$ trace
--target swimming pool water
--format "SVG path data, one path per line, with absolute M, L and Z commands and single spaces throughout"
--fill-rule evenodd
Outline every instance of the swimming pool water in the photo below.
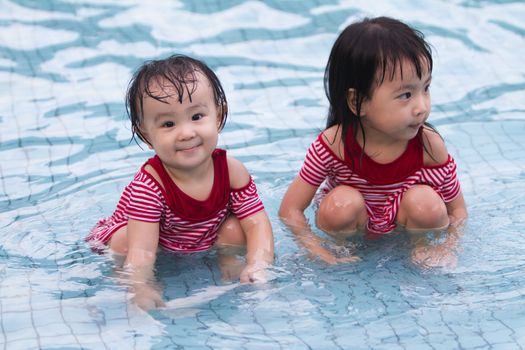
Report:
M 525 74 L 522 58 L 525 53 L 525 4 L 521 1 L 371 1 L 170 1 L 148 2 L 135 0 L 29 1 L 0 1 L 0 317 L 0 346 L 6 349 L 428 349 L 521 349 L 525 347 Z M 337 33 L 354 19 L 378 15 L 394 16 L 422 30 L 434 48 L 435 58 L 432 87 L 433 109 L 430 121 L 437 127 L 455 157 L 470 216 L 461 240 L 456 269 L 423 270 L 410 263 L 408 238 L 400 233 L 377 241 L 361 240 L 347 243 L 363 260 L 356 264 L 328 266 L 310 259 L 276 217 L 281 197 L 301 165 L 305 151 L 324 124 L 327 105 L 321 82 L 328 53 Z M 219 144 L 244 163 L 254 175 L 274 228 L 277 256 L 270 283 L 256 286 L 222 282 L 214 252 L 182 258 L 165 253 L 159 256 L 157 276 L 170 307 L 145 314 L 128 303 L 128 295 L 110 258 L 92 253 L 82 239 L 98 219 L 111 213 L 123 188 L 150 153 L 131 142 L 122 98 L 131 73 L 146 59 L 164 57 L 175 52 L 197 56 L 211 65 L 225 86 L 230 108 L 229 118 Z

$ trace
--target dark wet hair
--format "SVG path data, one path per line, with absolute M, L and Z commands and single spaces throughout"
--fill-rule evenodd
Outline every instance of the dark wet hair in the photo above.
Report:
M 144 142 L 150 144 L 140 131 L 140 127 L 144 117 L 143 110 L 143 101 L 146 96 L 153 98 L 161 102 L 166 103 L 165 99 L 173 95 L 166 92 L 164 87 L 175 88 L 179 102 L 182 103 L 185 93 L 191 101 L 191 97 L 197 86 L 197 81 L 196 72 L 202 73 L 208 80 L 212 87 L 214 94 L 215 102 L 219 109 L 221 117 L 219 128 L 220 131 L 226 122 L 228 110 L 226 97 L 222 86 L 217 76 L 206 64 L 199 60 L 184 55 L 176 54 L 164 59 L 147 61 L 135 72 L 128 86 L 126 97 L 126 110 L 132 126 L 132 139 L 136 141 L 137 136 Z M 162 87 L 163 95 L 153 94 L 151 87 L 155 85 Z
M 415 69 L 417 76 L 421 78 L 424 66 L 432 73 L 433 63 L 431 49 L 421 32 L 395 19 L 384 17 L 367 18 L 349 25 L 341 33 L 336 40 L 332 48 L 325 71 L 324 82 L 325 92 L 329 101 L 329 109 L 326 128 L 336 125 L 341 125 L 345 149 L 349 151 L 345 136 L 350 125 L 354 133 L 355 138 L 357 134 L 358 125 L 362 126 L 360 117 L 361 107 L 363 101 L 372 97 L 374 89 L 386 79 L 392 79 L 404 60 L 410 62 Z M 355 89 L 355 98 L 352 102 L 355 106 L 356 114 L 349 108 L 347 100 L 348 89 Z M 363 139 L 366 137 L 361 126 Z M 430 124 L 424 123 L 433 129 Z

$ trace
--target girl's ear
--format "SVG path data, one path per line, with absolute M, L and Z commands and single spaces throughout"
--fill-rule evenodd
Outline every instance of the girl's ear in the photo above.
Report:
M 226 103 L 223 103 L 221 107 L 222 108 L 219 108 L 217 116 L 217 128 L 219 129 L 228 112 L 228 107 Z
M 348 89 L 346 98 L 347 104 L 349 108 L 355 116 L 356 114 L 357 116 L 357 100 L 356 102 L 357 97 L 357 93 L 355 89 L 353 88 L 349 88 L 351 89 Z

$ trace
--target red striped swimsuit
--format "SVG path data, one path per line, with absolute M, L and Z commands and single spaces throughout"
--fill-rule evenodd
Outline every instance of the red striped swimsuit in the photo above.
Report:
M 460 192 L 460 187 L 456 173 L 456 165 L 454 159 L 449 155 L 447 161 L 443 164 L 432 166 L 425 166 L 423 162 L 423 147 L 420 141 L 419 135 L 410 140 L 404 153 L 393 162 L 386 164 L 377 163 L 365 154 L 360 146 L 353 138 L 350 129 L 346 140 L 351 153 L 347 153 L 343 161 L 329 148 L 321 133 L 309 148 L 303 165 L 299 174 L 302 179 L 313 186 L 318 187 L 323 184 L 315 199 L 316 204 L 331 190 L 340 185 L 346 185 L 356 189 L 363 195 L 369 219 L 367 223 L 367 230 L 372 233 L 383 234 L 390 232 L 396 227 L 395 221 L 397 213 L 403 194 L 411 187 L 417 184 L 425 184 L 430 186 L 440 195 L 444 202 L 449 202 L 455 199 Z
M 229 214 L 235 215 L 238 219 L 242 219 L 264 209 L 263 205 L 257 193 L 256 185 L 251 177 L 247 185 L 239 189 L 231 189 L 225 150 L 217 149 L 213 152 L 214 172 L 214 184 L 208 199 L 200 201 L 188 196 L 177 187 L 168 174 L 157 156 L 149 159 L 141 168 L 135 176 L 132 182 L 125 188 L 115 211 L 112 216 L 100 220 L 91 231 L 86 240 L 95 248 L 107 244 L 112 235 L 120 228 L 127 225 L 128 219 L 132 219 L 147 222 L 160 222 L 159 245 L 169 251 L 182 252 L 195 252 L 207 250 L 212 246 L 217 237 L 217 232 L 220 226 Z M 163 188 L 144 168 L 149 164 L 156 170 L 164 186 Z

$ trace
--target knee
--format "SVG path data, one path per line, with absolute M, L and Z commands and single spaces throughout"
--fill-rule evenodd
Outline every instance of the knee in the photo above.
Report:
M 115 231 L 108 243 L 109 247 L 114 253 L 122 255 L 126 255 L 128 252 L 127 225 Z
M 366 209 L 364 199 L 358 190 L 347 186 L 338 186 L 328 193 L 321 202 L 317 214 L 317 226 L 324 231 L 329 233 L 350 232 L 356 230 L 366 222 Z
M 246 238 L 243 230 L 238 219 L 235 216 L 231 215 L 222 223 L 219 229 L 218 233 L 218 237 L 216 243 L 219 246 L 246 246 Z
M 404 196 L 401 203 L 401 208 L 403 209 L 405 218 L 403 223 L 407 228 L 424 229 L 437 229 L 445 227 L 448 225 L 448 219 L 447 210 L 444 202 L 440 196 L 430 187 L 426 185 L 417 185 L 407 191 Z

